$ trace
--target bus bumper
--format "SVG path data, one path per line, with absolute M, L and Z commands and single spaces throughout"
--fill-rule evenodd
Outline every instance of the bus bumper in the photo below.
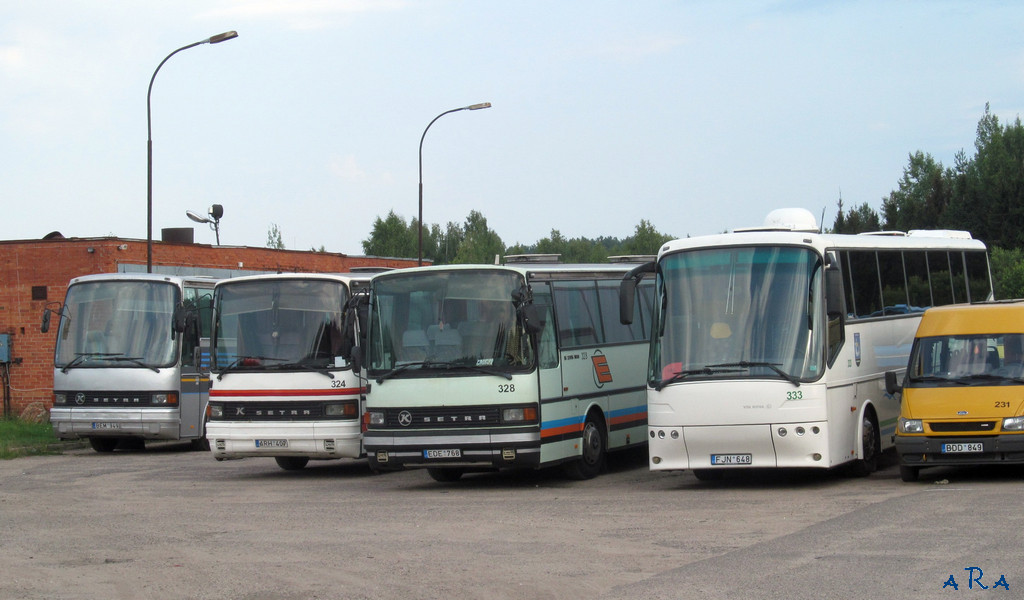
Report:
M 322 459 L 358 458 L 364 455 L 359 422 L 301 423 L 282 422 L 276 423 L 245 423 L 212 421 L 207 424 L 207 437 L 213 457 L 220 459 L 255 457 L 299 456 L 317 460 Z
M 135 437 L 147 439 L 170 440 L 180 439 L 180 421 L 178 408 L 123 409 L 109 410 L 99 409 L 59 408 L 53 407 L 50 411 L 50 419 L 55 435 L 58 439 L 72 439 L 94 437 Z
M 1024 464 L 1024 434 L 1005 434 L 988 436 L 896 436 L 895 445 L 902 466 L 918 467 L 984 464 Z M 982 443 L 982 451 L 973 451 L 943 452 L 944 444 L 968 445 Z M 959 446 L 957 450 L 965 450 L 964 446 Z
M 536 431 L 514 433 L 498 430 L 483 430 L 470 433 L 447 434 L 440 432 L 410 434 L 403 431 L 401 437 L 386 431 L 371 431 L 365 434 L 364 442 L 371 468 L 378 470 L 394 470 L 416 468 L 508 469 L 513 468 L 535 469 L 540 467 L 540 434 Z
M 725 426 L 700 426 L 684 427 L 648 426 L 649 464 L 651 470 L 715 469 L 761 467 L 807 467 L 826 468 L 832 466 L 829 456 L 827 422 L 819 422 Z

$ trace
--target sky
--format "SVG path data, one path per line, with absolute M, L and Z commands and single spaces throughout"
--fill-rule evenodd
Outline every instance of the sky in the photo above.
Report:
M 38 239 L 55 230 L 68 237 L 146 238 L 147 176 L 147 90 L 160 62 L 178 48 L 233 29 L 239 37 L 219 44 L 203 44 L 175 54 L 157 71 L 150 98 L 153 151 L 153 229 L 195 226 L 195 242 L 214 244 L 215 232 L 185 216 L 222 204 L 221 244 L 263 247 L 274 224 L 287 248 L 360 254 L 375 221 L 393 211 L 407 221 L 417 216 L 422 136 L 423 221 L 428 224 L 462 223 L 473 209 L 479 211 L 506 245 L 534 243 L 557 230 L 566 238 L 629 237 L 643 219 L 673 237 L 710 234 L 758 224 L 774 208 L 803 207 L 832 226 L 840 196 L 846 209 L 866 203 L 876 210 L 898 184 L 911 153 L 921 150 L 950 167 L 958 150 L 973 156 L 976 128 L 987 104 L 1003 123 L 1024 113 L 1024 3 L 965 0 L 931 2 L 567 0 L 146 0 L 0 0 L 0 240 Z M 444 111 L 486 101 L 491 109 L 450 113 L 430 123 Z

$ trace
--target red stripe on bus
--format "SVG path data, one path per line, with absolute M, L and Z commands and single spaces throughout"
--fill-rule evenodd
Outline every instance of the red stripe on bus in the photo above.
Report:
M 209 393 L 211 397 L 225 397 L 229 396 L 244 397 L 297 396 L 337 396 L 357 394 L 365 392 L 365 388 L 359 387 L 354 388 L 317 389 L 303 390 L 233 390 L 211 389 Z
M 541 438 L 574 433 L 582 432 L 583 427 L 583 423 L 577 423 L 560 427 L 545 429 L 541 431 Z
M 647 419 L 647 412 L 637 414 L 625 415 L 610 419 L 610 425 L 619 425 L 625 423 L 635 422 L 639 424 L 645 423 Z

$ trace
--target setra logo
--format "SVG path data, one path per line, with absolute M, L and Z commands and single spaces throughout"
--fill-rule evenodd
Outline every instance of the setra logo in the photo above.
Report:
M 609 383 L 613 381 L 611 371 L 605 355 L 598 350 L 591 356 L 592 363 L 594 368 L 594 376 L 597 387 L 601 388 L 605 383 Z

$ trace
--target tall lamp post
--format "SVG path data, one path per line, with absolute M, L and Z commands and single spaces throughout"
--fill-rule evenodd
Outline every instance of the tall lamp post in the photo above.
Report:
M 237 31 L 228 31 L 182 47 L 174 51 L 164 58 L 160 63 L 152 75 L 147 94 L 147 230 L 147 273 L 152 273 L 153 248 L 152 233 L 152 215 L 153 211 L 152 194 L 152 145 L 151 122 L 151 94 L 155 78 L 161 67 L 174 55 L 184 50 L 203 44 L 215 44 L 238 37 Z
M 423 142 L 428 131 L 433 123 L 443 116 L 448 114 L 465 110 L 476 110 L 490 108 L 492 104 L 489 102 L 476 104 L 453 109 L 443 112 L 435 117 L 427 126 L 424 131 L 419 144 L 419 194 L 418 227 L 419 231 L 418 242 L 418 266 L 422 266 L 423 262 L 423 183 L 422 157 Z

